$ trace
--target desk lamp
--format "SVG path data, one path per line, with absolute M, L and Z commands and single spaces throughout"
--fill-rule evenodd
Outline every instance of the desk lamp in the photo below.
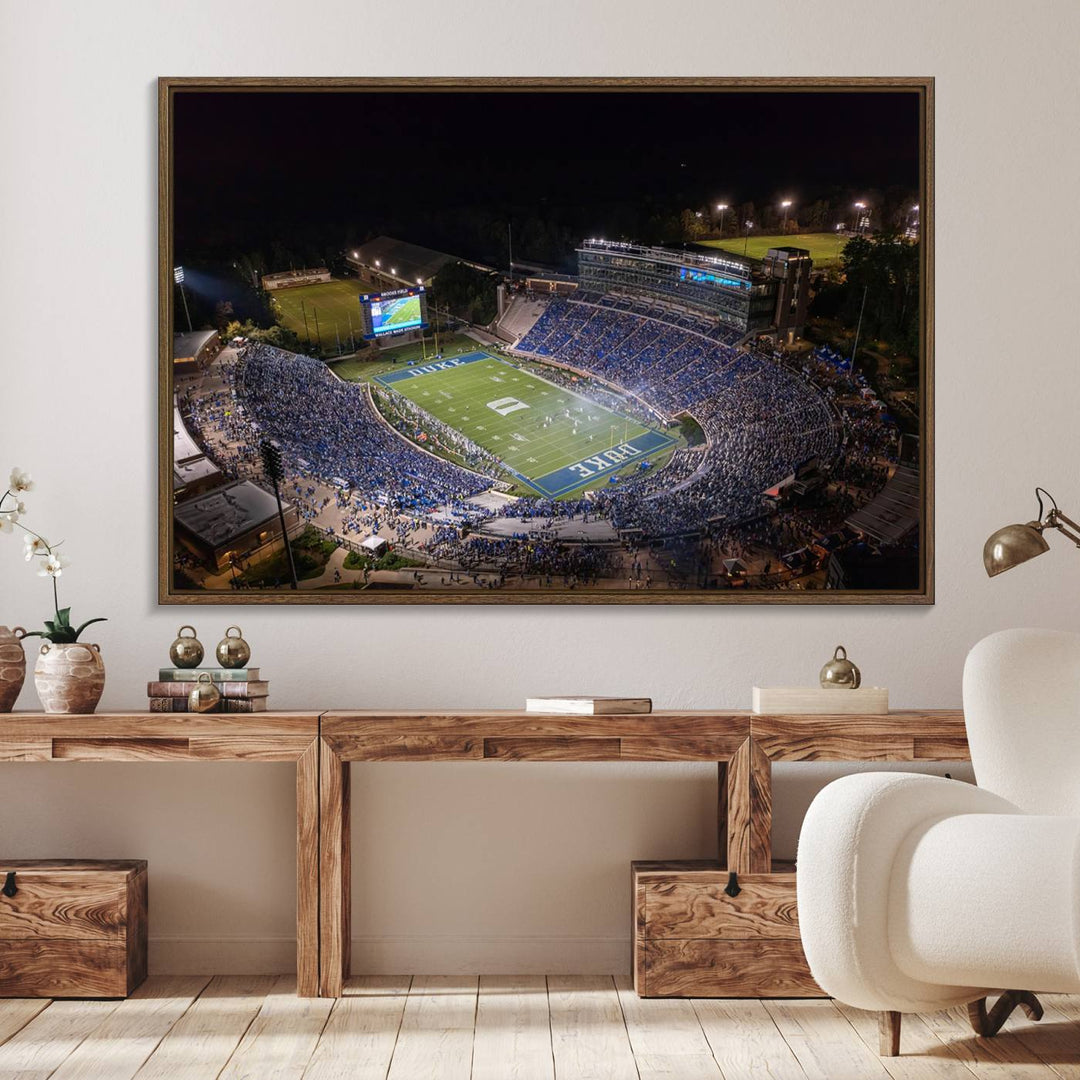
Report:
M 1054 499 L 1045 489 L 1035 488 L 1038 502 L 1038 518 L 1025 524 L 1010 524 L 994 532 L 986 541 L 983 551 L 983 562 L 988 576 L 993 577 L 1049 550 L 1049 545 L 1043 535 L 1044 531 L 1049 528 L 1057 529 L 1080 549 L 1080 526 L 1060 511 Z M 1051 509 L 1045 513 L 1044 496 L 1051 505 Z

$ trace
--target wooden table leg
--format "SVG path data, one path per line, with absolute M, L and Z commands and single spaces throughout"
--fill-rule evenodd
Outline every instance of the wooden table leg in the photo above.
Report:
M 296 790 L 297 826 L 297 992 L 300 997 L 316 997 L 319 991 L 319 741 L 316 737 L 297 761 Z
M 717 827 L 717 838 L 718 860 L 721 869 L 725 869 L 728 864 L 728 800 L 729 796 L 728 781 L 729 761 L 718 761 Z
M 727 790 L 726 810 L 727 832 L 727 868 L 738 873 L 769 873 L 771 869 L 772 797 L 771 792 L 771 762 L 755 741 L 748 738 L 740 746 L 726 768 Z
M 351 931 L 350 786 L 350 764 L 341 760 L 325 740 L 320 739 L 320 912 L 320 995 L 326 997 L 341 997 L 344 980 L 350 972 Z

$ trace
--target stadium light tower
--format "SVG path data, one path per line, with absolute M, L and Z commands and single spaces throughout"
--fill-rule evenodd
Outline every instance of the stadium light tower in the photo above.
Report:
M 854 203 L 854 207 L 857 211 L 856 216 L 856 225 L 855 230 L 857 234 L 862 234 L 863 214 L 866 208 L 866 202 L 859 201 Z
M 724 203 L 716 205 L 716 211 L 720 214 L 719 229 L 721 237 L 723 233 L 724 220 L 726 213 L 729 208 L 728 204 Z
M 269 440 L 263 440 L 260 446 L 260 452 L 266 476 L 271 482 L 277 504 L 279 520 L 282 532 L 283 546 L 286 552 L 291 578 L 291 589 L 298 590 L 298 581 L 294 558 L 286 525 L 280 493 L 279 485 L 284 479 L 284 469 L 280 447 Z
M 745 221 L 744 238 L 744 258 L 747 253 L 748 239 L 750 230 L 753 228 L 753 223 L 750 219 Z
M 180 292 L 182 299 L 189 331 L 189 334 L 193 329 L 185 291 L 184 289 L 185 273 L 183 266 L 176 266 L 173 271 L 175 283 L 179 286 Z
M 786 229 L 789 209 L 792 205 L 792 200 L 788 199 L 781 202 L 781 206 L 783 210 L 783 217 L 782 234 L 786 235 Z

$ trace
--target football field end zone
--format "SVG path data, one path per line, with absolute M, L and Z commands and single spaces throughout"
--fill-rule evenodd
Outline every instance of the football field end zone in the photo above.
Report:
M 499 359 L 483 352 L 477 351 L 460 356 L 412 366 L 399 371 L 392 371 L 372 376 L 373 381 L 378 382 L 385 386 L 390 386 L 395 383 L 462 366 L 483 360 Z
M 528 481 L 529 485 L 548 497 L 557 498 L 587 484 L 600 477 L 616 471 L 632 461 L 645 461 L 658 451 L 665 449 L 675 444 L 677 440 L 665 434 L 654 431 L 647 431 L 638 436 L 592 455 L 539 478 Z

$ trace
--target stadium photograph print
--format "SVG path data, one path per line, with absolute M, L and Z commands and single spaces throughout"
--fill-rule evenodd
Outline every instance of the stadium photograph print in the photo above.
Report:
M 159 507 L 161 603 L 933 603 L 933 79 L 159 79 Z

